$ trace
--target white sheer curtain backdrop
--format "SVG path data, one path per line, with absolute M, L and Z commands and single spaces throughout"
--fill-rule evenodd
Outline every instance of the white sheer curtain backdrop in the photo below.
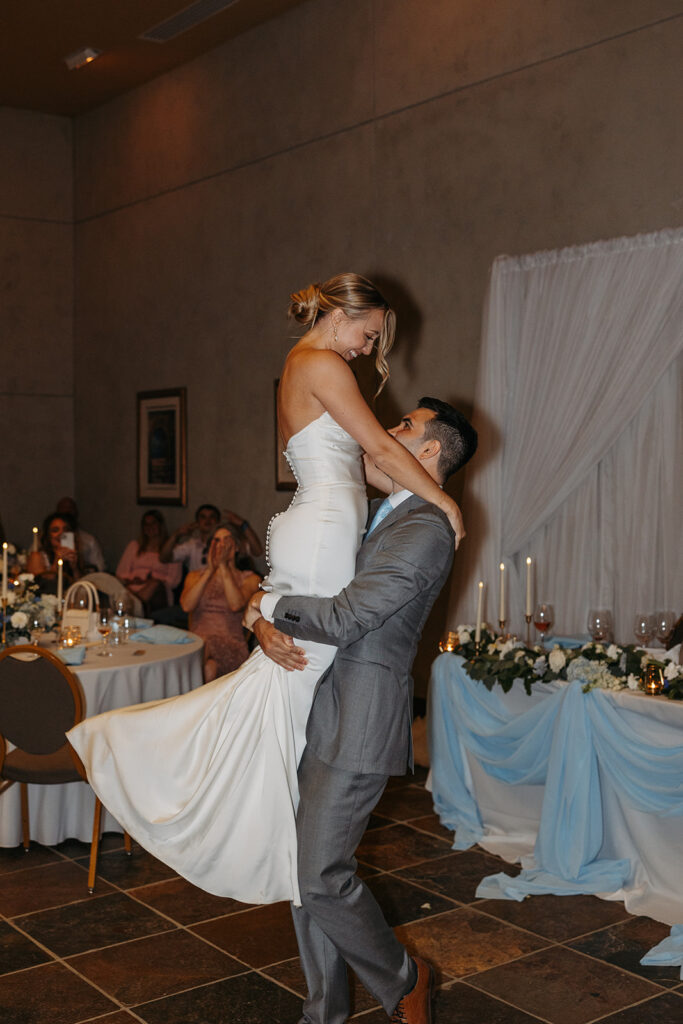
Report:
M 525 557 L 530 554 L 535 564 L 535 598 L 555 604 L 557 633 L 585 633 L 588 607 L 609 607 L 615 613 L 615 638 L 628 643 L 635 611 L 680 610 L 682 593 L 680 528 L 681 520 L 683 321 L 683 230 L 673 230 L 516 258 L 502 257 L 494 262 L 485 313 L 474 423 L 480 433 L 480 450 L 467 474 L 464 511 L 468 536 L 456 561 L 450 623 L 474 620 L 477 579 L 488 583 L 487 617 L 492 623 L 498 618 L 498 563 L 505 561 L 508 587 L 508 627 L 520 632 L 523 626 Z

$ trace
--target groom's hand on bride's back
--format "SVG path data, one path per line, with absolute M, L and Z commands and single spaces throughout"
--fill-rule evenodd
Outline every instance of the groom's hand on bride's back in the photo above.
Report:
M 304 650 L 295 646 L 293 638 L 280 632 L 267 620 L 262 617 L 254 622 L 252 628 L 264 653 L 277 664 L 289 671 L 301 670 L 306 667 L 307 661 Z

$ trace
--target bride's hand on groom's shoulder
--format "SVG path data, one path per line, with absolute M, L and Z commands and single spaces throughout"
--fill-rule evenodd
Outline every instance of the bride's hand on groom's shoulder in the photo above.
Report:
M 289 671 L 303 670 L 308 665 L 304 650 L 295 646 L 292 638 L 284 634 L 275 628 L 272 623 L 261 617 L 253 624 L 253 630 L 264 653 L 277 664 Z

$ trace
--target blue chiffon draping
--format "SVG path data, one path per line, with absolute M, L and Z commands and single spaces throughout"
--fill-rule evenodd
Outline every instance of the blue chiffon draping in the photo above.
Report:
M 539 828 L 534 849 L 534 865 L 513 878 L 502 873 L 484 878 L 477 890 L 477 897 L 523 900 L 528 894 L 616 893 L 627 882 L 634 870 L 629 859 L 613 860 L 598 857 L 603 841 L 602 773 L 627 805 L 644 812 L 664 816 L 683 816 L 683 745 L 661 747 L 650 742 L 638 727 L 638 717 L 615 704 L 604 690 L 584 692 L 581 680 L 546 692 L 544 700 L 530 702 L 529 709 L 515 715 L 495 692 L 467 676 L 460 656 L 444 653 L 434 661 L 430 693 L 429 729 L 434 804 L 443 823 L 456 832 L 453 849 L 465 849 L 482 839 L 485 833 L 474 792 L 467 753 L 491 776 L 510 785 L 545 784 Z

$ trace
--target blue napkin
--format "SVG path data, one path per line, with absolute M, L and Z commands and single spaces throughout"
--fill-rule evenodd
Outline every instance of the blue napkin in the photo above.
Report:
M 672 926 L 670 935 L 655 946 L 641 959 L 640 964 L 648 966 L 681 966 L 680 976 L 683 981 L 683 924 L 677 924 Z
M 56 648 L 56 655 L 67 665 L 81 665 L 84 660 L 86 652 L 85 645 L 80 645 L 67 648 Z
M 169 625 L 158 624 L 142 630 L 137 631 L 129 636 L 129 641 L 156 644 L 182 644 L 191 643 L 192 639 L 189 634 L 185 631 Z
M 564 648 L 573 649 L 581 647 L 591 639 L 588 634 L 583 636 L 552 636 L 547 639 L 546 646 L 550 648 L 554 645 Z

